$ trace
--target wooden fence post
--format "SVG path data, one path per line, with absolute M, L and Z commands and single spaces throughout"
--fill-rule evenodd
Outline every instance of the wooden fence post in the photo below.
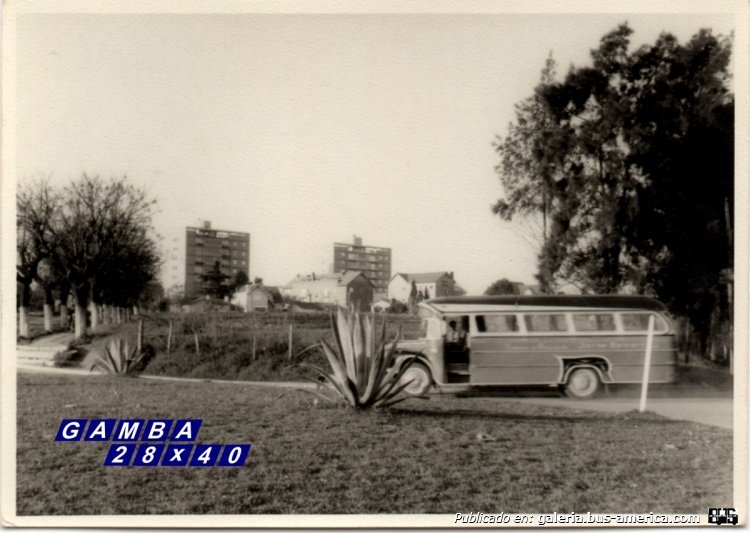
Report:
M 143 319 L 140 319 L 138 322 L 137 348 L 138 353 L 141 353 L 143 349 L 143 325 L 144 327 Z
M 292 360 L 293 346 L 293 325 L 289 323 L 289 339 L 288 344 L 289 348 L 288 353 L 288 359 Z
M 168 326 L 167 347 L 167 351 L 168 355 L 171 351 L 171 349 L 173 330 L 173 323 L 171 319 L 170 318 Z
M 652 354 L 654 331 L 654 321 L 655 323 L 654 315 L 649 315 L 648 325 L 646 346 L 644 360 L 644 364 L 639 412 L 644 412 L 646 408 L 647 393 L 648 389 L 648 384 L 650 377 L 650 370 Z
M 200 356 L 199 342 L 198 335 L 196 330 L 193 331 L 194 335 L 194 338 L 196 354 L 198 356 Z

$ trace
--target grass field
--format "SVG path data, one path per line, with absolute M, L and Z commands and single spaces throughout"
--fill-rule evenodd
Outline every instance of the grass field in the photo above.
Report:
M 638 413 L 617 415 L 535 406 L 506 399 L 434 397 L 429 400 L 410 400 L 389 412 L 354 412 L 341 408 L 313 404 L 313 397 L 303 392 L 211 383 L 181 383 L 99 376 L 81 377 L 18 374 L 17 514 L 21 515 L 60 514 L 412 513 L 501 512 L 628 512 L 705 513 L 708 507 L 732 500 L 732 439 L 730 431 Z M 203 418 L 198 443 L 254 443 L 246 468 L 117 468 L 101 466 L 109 446 L 105 443 L 53 441 L 62 418 Z

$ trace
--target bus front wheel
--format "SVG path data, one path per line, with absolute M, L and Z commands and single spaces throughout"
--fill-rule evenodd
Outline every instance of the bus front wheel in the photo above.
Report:
M 579 368 L 571 371 L 569 375 L 565 388 L 565 393 L 570 397 L 578 399 L 586 399 L 594 397 L 599 391 L 601 387 L 601 383 L 598 374 L 592 368 Z
M 403 383 L 411 382 L 404 390 L 405 393 L 415 396 L 420 396 L 428 392 L 432 385 L 432 378 L 429 369 L 422 363 L 415 362 L 411 364 L 402 376 L 400 382 Z

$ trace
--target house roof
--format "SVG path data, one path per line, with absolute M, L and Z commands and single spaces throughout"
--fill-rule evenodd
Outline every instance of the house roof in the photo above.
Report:
M 468 292 L 467 291 L 457 284 L 454 284 L 453 289 L 454 294 L 459 295 L 464 295 Z
M 305 311 L 327 311 L 332 308 L 330 305 L 322 303 L 312 302 L 303 302 L 295 301 L 290 303 L 290 305 L 293 309 Z
M 413 281 L 416 283 L 432 283 L 437 281 L 444 277 L 450 277 L 450 273 L 446 271 L 441 271 L 439 272 L 415 273 L 396 273 L 393 277 L 399 276 L 403 277 L 407 281 Z
M 360 276 L 367 280 L 371 284 L 373 283 L 360 271 L 351 270 L 343 272 L 330 274 L 315 274 L 296 277 L 287 284 L 287 287 L 312 284 L 323 283 L 331 284 L 334 283 L 338 286 L 347 286 L 355 279 Z
M 269 287 L 267 286 L 264 288 L 271 298 L 272 302 L 276 304 L 283 304 L 284 302 L 283 298 L 280 291 L 278 287 L 274 286 Z
M 543 294 L 541 290 L 541 285 L 537 284 L 533 284 L 529 285 L 528 284 L 524 284 L 524 289 L 529 291 L 534 295 L 539 295 Z
M 372 285 L 372 282 L 360 271 L 347 271 L 342 274 L 341 278 L 338 283 L 338 284 L 342 286 L 346 286 L 350 284 L 353 280 L 360 276 L 361 276 L 365 279 Z
M 275 304 L 279 304 L 283 303 L 283 298 L 278 288 L 279 287 L 252 284 L 246 285 L 246 290 L 249 292 L 256 290 L 258 290 L 266 294 L 270 301 Z

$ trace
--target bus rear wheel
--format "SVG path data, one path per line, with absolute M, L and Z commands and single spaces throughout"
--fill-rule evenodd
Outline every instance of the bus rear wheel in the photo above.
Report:
M 601 388 L 601 382 L 597 373 L 592 368 L 579 368 L 571 371 L 565 386 L 565 392 L 568 397 L 579 399 L 588 399 L 596 396 Z
M 411 382 L 404 390 L 405 393 L 415 396 L 421 396 L 428 392 L 432 385 L 432 377 L 428 368 L 422 363 L 415 362 L 411 364 L 401 377 L 400 382 L 403 383 Z

